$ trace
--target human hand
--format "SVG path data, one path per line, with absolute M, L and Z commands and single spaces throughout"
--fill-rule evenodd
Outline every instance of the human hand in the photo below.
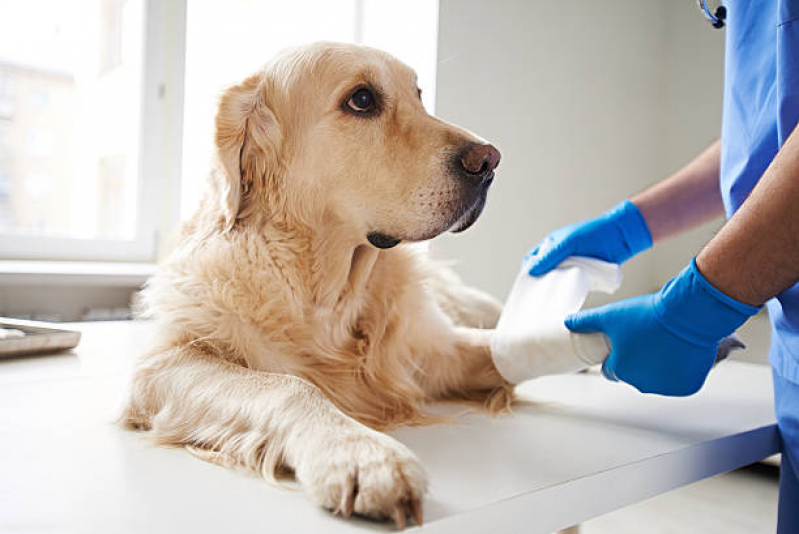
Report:
M 529 275 L 538 276 L 545 274 L 571 255 L 587 256 L 615 263 L 622 263 L 636 254 L 652 246 L 652 239 L 644 218 L 636 206 L 630 200 L 626 200 L 613 209 L 596 218 L 572 224 L 552 232 L 524 258 L 526 263 L 531 256 L 538 256 L 530 266 Z
M 611 352 L 601 368 L 607 379 L 624 381 L 642 392 L 676 396 L 691 395 L 700 389 L 715 361 L 720 341 L 731 334 L 760 309 L 740 302 L 720 292 L 705 279 L 692 261 L 683 271 L 656 293 L 625 300 L 597 308 L 581 311 L 566 318 L 565 324 L 571 331 L 579 333 L 604 332 L 611 342 Z

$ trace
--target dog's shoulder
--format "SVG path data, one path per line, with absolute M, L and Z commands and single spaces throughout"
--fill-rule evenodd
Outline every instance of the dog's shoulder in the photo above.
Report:
M 277 233 L 267 231 L 260 234 L 250 229 L 243 229 L 231 232 L 199 236 L 186 232 L 142 292 L 140 306 L 143 315 L 156 318 L 158 323 L 171 330 L 184 330 L 180 335 L 191 338 L 224 336 L 223 329 L 231 332 L 252 327 L 269 331 L 269 325 L 290 322 L 302 309 L 303 276 L 296 262 L 302 245 Z

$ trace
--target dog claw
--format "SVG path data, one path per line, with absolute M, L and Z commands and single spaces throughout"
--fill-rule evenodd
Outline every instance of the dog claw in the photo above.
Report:
M 397 530 L 404 530 L 406 526 L 406 511 L 403 506 L 403 505 L 398 503 L 395 507 L 393 511 L 393 518 L 397 526 Z
M 352 515 L 354 506 L 355 495 L 354 491 L 349 490 L 343 500 L 340 510 L 343 517 L 348 518 Z
M 354 502 L 358 491 L 357 480 L 357 475 L 350 475 L 348 478 L 338 511 L 342 514 L 343 517 L 348 518 L 352 515 L 354 507 Z
M 421 500 L 411 500 L 411 504 L 410 504 L 413 517 L 416 524 L 420 528 L 423 524 L 423 518 Z

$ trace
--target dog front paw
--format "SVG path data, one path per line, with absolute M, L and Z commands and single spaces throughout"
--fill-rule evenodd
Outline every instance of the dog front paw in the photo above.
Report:
M 360 430 L 328 440 L 315 457 L 307 459 L 297 471 L 297 477 L 313 501 L 322 506 L 346 517 L 353 513 L 376 519 L 393 519 L 401 530 L 405 527 L 407 515 L 412 515 L 417 525 L 422 525 L 422 510 L 421 501 L 427 487 L 426 475 L 419 461 L 409 449 L 389 436 L 367 429 Z

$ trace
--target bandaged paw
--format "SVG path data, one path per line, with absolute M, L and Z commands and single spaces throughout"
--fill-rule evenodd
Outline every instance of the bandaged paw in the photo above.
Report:
M 586 257 L 570 257 L 543 276 L 533 277 L 528 274 L 529 262 L 525 262 L 516 279 L 499 320 L 491 344 L 494 365 L 506 380 L 515 383 L 546 375 L 575 372 L 603 362 L 610 352 L 610 344 L 603 333 L 579 334 L 569 331 L 564 324 L 565 316 L 580 310 L 590 291 L 615 292 L 621 284 L 620 265 Z

